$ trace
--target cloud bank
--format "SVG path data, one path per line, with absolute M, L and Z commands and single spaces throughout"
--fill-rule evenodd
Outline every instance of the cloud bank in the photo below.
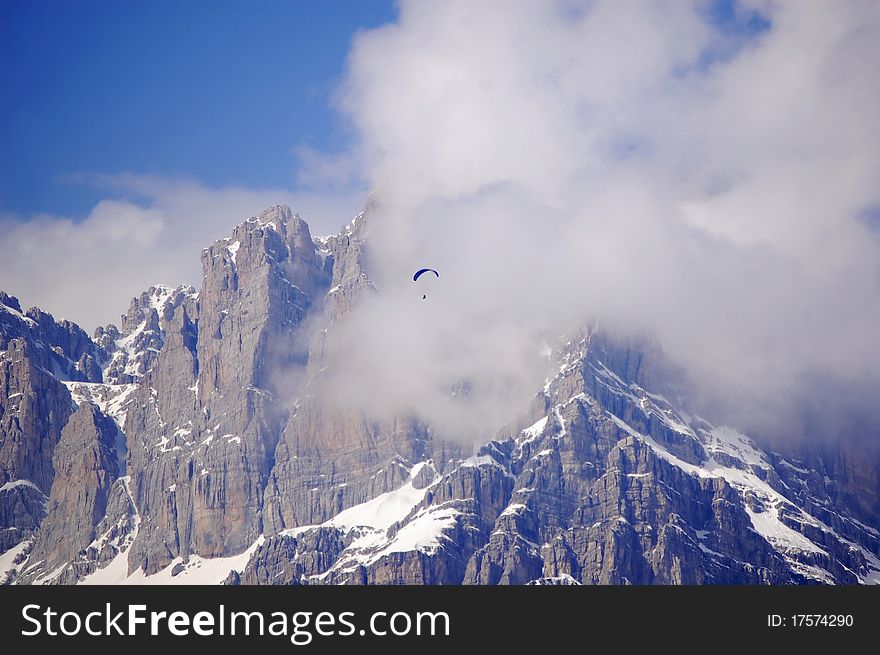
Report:
M 652 336 L 694 379 L 717 417 L 771 433 L 800 410 L 809 390 L 813 406 L 833 389 L 855 390 L 851 411 L 874 412 L 880 379 L 880 245 L 875 218 L 880 202 L 880 84 L 880 6 L 872 2 L 736 2 L 722 21 L 706 2 L 537 1 L 453 2 L 403 1 L 397 22 L 359 34 L 353 46 L 339 104 L 359 134 L 358 145 L 335 170 L 357 169 L 379 193 L 381 208 L 373 217 L 370 232 L 371 272 L 379 292 L 352 316 L 338 378 L 339 396 L 382 410 L 414 409 L 426 418 L 467 434 L 487 431 L 530 397 L 545 374 L 546 360 L 538 356 L 547 341 L 598 316 L 609 329 Z M 423 265 L 439 269 L 425 303 L 410 275 Z M 467 402 L 452 402 L 448 391 L 468 379 Z
M 414 411 L 441 431 L 479 441 L 529 401 L 548 373 L 547 344 L 597 318 L 606 330 L 652 337 L 688 372 L 712 418 L 768 433 L 797 432 L 807 423 L 827 432 L 880 430 L 880 337 L 880 126 L 880 84 L 880 7 L 874 2 L 807 3 L 768 0 L 651 2 L 550 0 L 403 1 L 396 22 L 357 35 L 337 103 L 358 137 L 355 147 L 341 156 L 301 149 L 300 191 L 206 187 L 196 182 L 132 175 L 89 178 L 109 192 L 84 220 L 55 216 L 1 217 L 0 288 L 89 328 L 117 319 L 135 293 L 156 282 L 200 284 L 199 251 L 244 218 L 280 201 L 300 211 L 316 233 L 332 232 L 363 203 L 362 188 L 378 189 L 381 208 L 370 218 L 370 274 L 379 291 L 359 306 L 339 332 L 339 357 L 329 371 L 336 399 L 384 414 Z M 413 285 L 410 275 L 424 265 L 442 272 Z

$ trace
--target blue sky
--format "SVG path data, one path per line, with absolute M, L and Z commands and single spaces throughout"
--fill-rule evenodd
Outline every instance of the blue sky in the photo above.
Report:
M 393 0 L 3 0 L 0 4 L 0 214 L 25 218 L 41 213 L 81 218 L 109 194 L 107 187 L 87 182 L 89 176 L 128 173 L 194 180 L 211 187 L 295 189 L 299 147 L 323 153 L 345 150 L 352 136 L 332 107 L 332 95 L 342 74 L 353 34 L 391 21 L 397 16 Z M 767 26 L 749 16 L 735 16 L 732 0 L 709 2 L 706 17 L 729 33 L 742 35 L 761 31 Z
M 343 71 L 352 36 L 359 29 L 375 27 L 395 17 L 391 0 L 204 0 L 46 1 L 2 0 L 0 10 L 0 212 L 24 217 L 41 212 L 77 217 L 85 215 L 107 191 L 76 180 L 79 175 L 131 173 L 194 178 L 207 185 L 291 188 L 295 183 L 297 146 L 308 146 L 324 152 L 344 149 L 350 134 L 330 107 L 333 90 Z

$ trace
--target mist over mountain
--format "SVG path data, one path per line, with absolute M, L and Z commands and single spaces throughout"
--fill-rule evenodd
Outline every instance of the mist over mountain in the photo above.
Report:
M 306 222 L 284 205 L 270 208 L 202 251 L 202 286 L 153 287 L 134 297 L 118 325 L 99 327 L 90 338 L 80 327 L 0 294 L 0 503 L 2 580 L 17 584 L 129 583 L 330 584 L 374 583 L 421 584 L 874 583 L 880 574 L 877 460 L 849 449 L 843 440 L 775 451 L 734 430 L 679 409 L 687 386 L 656 343 L 623 335 L 595 323 L 582 325 L 534 354 L 517 333 L 500 342 L 495 331 L 472 352 L 459 334 L 437 344 L 417 336 L 424 321 L 444 320 L 447 294 L 435 283 L 428 294 L 384 294 L 370 272 L 372 223 L 383 211 L 375 199 L 336 235 L 313 237 Z M 345 384 L 346 375 L 375 360 L 375 346 L 389 335 L 371 333 L 378 307 L 400 347 L 378 352 L 393 361 L 376 370 L 371 395 Z M 409 366 L 423 371 L 428 382 L 400 396 L 391 370 L 409 376 Z M 544 373 L 529 390 L 516 386 L 534 358 Z M 449 360 L 444 379 L 428 368 L 441 353 Z M 432 383 L 456 379 L 441 404 Z M 493 365 L 519 343 L 523 359 Z M 399 303 L 410 307 L 410 319 L 395 327 Z M 507 370 L 510 386 L 494 378 Z
M 100 182 L 125 193 L 99 203 L 84 221 L 55 216 L 0 218 L 0 581 L 13 583 L 446 584 L 856 584 L 880 582 L 880 234 L 878 230 L 880 7 L 873 3 L 734 2 L 723 21 L 706 2 L 403 2 L 396 21 L 356 34 L 335 102 L 352 129 L 354 144 L 334 153 L 307 151 L 297 191 L 221 188 L 148 176 L 112 176 Z M 47 312 L 104 323 L 91 333 Z M 426 266 L 439 274 L 412 280 Z
M 478 364 L 485 379 L 524 381 L 540 372 L 521 355 L 574 325 L 597 319 L 616 330 L 653 339 L 693 378 L 699 410 L 777 438 L 792 438 L 792 424 L 804 430 L 803 409 L 817 387 L 850 402 L 824 408 L 843 423 L 856 413 L 879 434 L 880 344 L 875 328 L 880 320 L 880 233 L 867 217 L 880 203 L 876 180 L 880 171 L 880 91 L 868 62 L 880 63 L 880 9 L 869 3 L 734 3 L 734 25 L 712 21 L 706 3 L 592 3 L 586 7 L 567 2 L 408 3 L 395 24 L 360 34 L 354 44 L 339 103 L 361 135 L 357 149 L 341 157 L 379 190 L 383 209 L 371 233 L 372 273 L 384 296 L 406 290 L 409 272 L 425 264 L 443 269 L 444 320 L 423 320 L 413 346 L 375 325 L 374 361 L 364 362 L 364 389 L 376 372 L 396 365 L 386 346 L 409 348 L 403 360 L 422 357 L 420 367 L 387 371 L 400 395 L 436 376 L 436 393 L 443 393 L 448 363 L 442 344 L 467 335 L 453 350 L 473 362 L 488 342 L 497 347 Z M 403 303 L 374 310 L 376 321 L 405 325 L 409 310 Z

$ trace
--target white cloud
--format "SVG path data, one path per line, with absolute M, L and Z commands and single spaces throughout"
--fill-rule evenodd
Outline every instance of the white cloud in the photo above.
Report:
M 736 39 L 707 22 L 704 2 L 403 2 L 398 22 L 359 34 L 352 51 L 341 102 L 361 137 L 349 160 L 358 162 L 383 203 L 371 226 L 372 271 L 381 293 L 353 319 L 351 357 L 340 362 L 343 396 L 375 405 L 381 396 L 394 405 L 412 405 L 430 418 L 449 413 L 448 387 L 460 378 L 482 379 L 461 429 L 491 429 L 496 414 L 484 408 L 522 401 L 544 371 L 521 354 L 538 350 L 542 340 L 600 314 L 606 326 L 653 335 L 699 382 L 722 414 L 726 398 L 740 424 L 760 424 L 799 402 L 798 388 L 816 376 L 849 384 L 877 385 L 880 259 L 877 238 L 857 215 L 880 202 L 880 85 L 875 84 L 880 55 L 880 7 L 875 3 L 752 2 L 736 7 L 740 17 L 757 8 L 771 24 L 768 31 Z M 410 274 L 424 264 L 442 271 L 430 308 L 411 290 Z
M 880 84 L 880 4 L 869 2 L 739 1 L 733 13 L 744 20 L 758 10 L 771 27 L 760 33 L 720 31 L 707 21 L 706 2 L 530 0 L 404 0 L 397 22 L 357 35 L 338 102 L 357 133 L 357 147 L 331 156 L 303 149 L 300 182 L 320 191 L 210 189 L 196 183 L 141 176 L 100 178 L 109 194 L 83 221 L 45 215 L 26 221 L 2 219 L 1 288 L 89 327 L 115 319 L 133 294 L 155 282 L 199 284 L 199 250 L 244 218 L 280 201 L 300 210 L 316 233 L 333 232 L 364 200 L 360 192 L 332 199 L 328 190 L 360 180 L 378 190 L 381 206 L 371 223 L 370 273 L 380 290 L 341 329 L 341 356 L 333 365 L 339 398 L 388 412 L 413 410 L 446 431 L 482 438 L 529 398 L 547 371 L 539 354 L 545 342 L 599 316 L 609 329 L 652 335 L 693 376 L 719 413 L 742 425 L 768 428 L 802 404 L 846 388 L 841 412 L 870 411 L 879 392 L 880 238 L 864 212 L 880 205 Z M 439 269 L 441 277 L 414 291 L 411 273 L 423 265 Z M 472 384 L 468 402 L 450 402 L 449 389 L 465 378 Z

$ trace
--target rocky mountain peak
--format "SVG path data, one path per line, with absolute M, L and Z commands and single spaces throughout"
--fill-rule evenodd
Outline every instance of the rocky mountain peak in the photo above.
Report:
M 135 382 L 151 369 L 164 342 L 164 332 L 176 309 L 188 298 L 196 298 L 197 294 L 193 286 L 183 285 L 173 288 L 161 284 L 152 286 L 131 300 L 127 313 L 121 316 L 120 329 L 113 324 L 97 328 L 94 334 L 94 341 L 97 345 L 105 381 L 114 384 L 125 384 Z
M 298 213 L 294 213 L 288 205 L 274 205 L 262 211 L 258 216 L 247 219 L 246 223 L 256 223 L 262 227 L 273 227 L 277 230 L 290 221 L 301 221 Z
M 686 414 L 680 396 L 665 389 L 672 377 L 656 344 L 585 327 L 548 350 L 556 371 L 498 437 L 475 446 L 445 441 L 410 416 L 376 418 L 323 401 L 320 382 L 337 347 L 338 323 L 347 320 L 357 294 L 374 292 L 367 266 L 370 216 L 378 206 L 374 200 L 336 235 L 312 238 L 308 224 L 286 206 L 277 205 L 243 222 L 202 252 L 202 288 L 153 286 L 134 298 L 120 323 L 97 329 L 93 342 L 76 326 L 35 309 L 23 313 L 17 298 L 0 293 L 0 553 L 15 549 L 0 580 L 55 583 L 156 581 L 313 584 L 356 583 L 543 584 L 880 582 L 880 531 L 857 519 L 835 463 L 766 451 L 742 433 Z
M 153 316 L 155 312 L 155 324 L 167 322 L 170 318 L 176 305 L 180 303 L 180 296 L 195 293 L 194 288 L 187 285 L 171 288 L 160 284 L 150 287 L 132 300 L 127 313 L 122 316 L 121 329 L 122 334 L 128 335 L 144 321 L 154 322 Z
M 11 309 L 21 314 L 22 312 L 21 306 L 19 300 L 15 297 L 8 294 L 4 292 L 0 291 L 0 305 Z
M 98 354 L 94 344 L 85 331 L 76 324 L 67 320 L 56 321 L 52 315 L 36 307 L 32 307 L 22 314 L 19 300 L 13 296 L 4 293 L 0 298 L 0 351 L 5 350 L 12 339 L 21 338 L 29 341 L 35 346 L 39 361 L 38 365 L 60 380 L 101 381 L 101 371 L 97 364 Z

